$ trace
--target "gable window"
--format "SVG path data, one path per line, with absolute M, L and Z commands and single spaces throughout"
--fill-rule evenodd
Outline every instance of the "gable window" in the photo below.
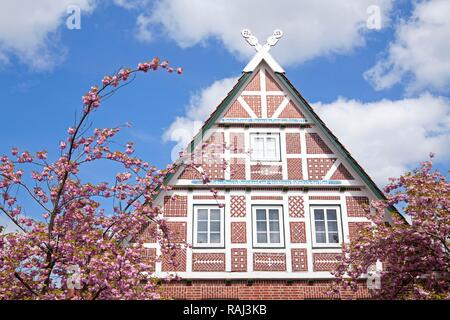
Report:
M 282 206 L 253 206 L 252 210 L 253 228 L 253 247 L 284 247 L 284 234 L 283 227 Z
M 340 214 L 340 210 L 339 206 L 311 206 L 311 221 L 313 237 L 313 245 L 317 247 L 337 247 L 341 246 L 342 238 L 341 221 Z
M 280 161 L 280 139 L 279 134 L 275 133 L 254 133 L 250 135 L 251 139 L 251 159 L 254 161 Z
M 223 223 L 224 225 L 223 216 L 223 208 L 221 208 L 217 205 L 198 205 L 194 207 L 194 229 L 193 227 L 194 235 L 194 247 L 224 247 L 224 232 Z

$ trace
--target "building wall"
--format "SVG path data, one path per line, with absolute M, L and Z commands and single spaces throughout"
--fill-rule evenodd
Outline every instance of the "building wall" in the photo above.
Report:
M 222 298 L 253 298 L 262 297 L 285 298 L 307 298 L 322 297 L 324 283 L 333 278 L 330 272 L 336 264 L 336 258 L 341 252 L 340 248 L 314 245 L 312 239 L 311 207 L 315 205 L 334 205 L 340 207 L 342 240 L 346 243 L 353 237 L 357 229 L 370 226 L 363 207 L 372 199 L 372 194 L 356 173 L 334 147 L 294 103 L 292 97 L 275 81 L 271 71 L 261 67 L 247 86 L 242 91 L 207 134 L 194 152 L 194 162 L 201 165 L 198 171 L 189 167 L 180 169 L 169 183 L 174 189 L 160 194 L 155 203 L 160 205 L 177 242 L 193 243 L 194 222 L 193 213 L 194 204 L 224 205 L 223 212 L 225 243 L 223 248 L 186 248 L 177 253 L 178 264 L 174 267 L 163 258 L 161 262 L 155 261 L 159 251 L 154 239 L 147 238 L 148 258 L 154 262 L 155 275 L 164 275 L 168 272 L 176 272 L 180 277 L 194 281 L 189 286 L 178 283 L 167 284 L 167 293 L 180 298 L 213 298 L 220 294 Z M 282 248 L 259 248 L 254 247 L 252 213 L 252 205 L 278 205 L 282 207 L 282 217 L 284 244 Z M 253 133 L 269 133 L 279 135 L 280 161 L 253 161 L 251 155 L 252 151 L 251 138 Z M 207 185 L 202 183 L 202 173 L 206 173 L 211 180 Z M 243 279 L 254 279 L 256 284 L 249 287 Z M 225 283 L 224 279 L 234 280 L 230 286 Z M 212 188 L 217 189 L 217 196 L 213 198 Z M 263 118 L 268 122 L 251 122 Z M 287 278 L 295 281 L 288 285 Z M 305 280 L 314 280 L 312 285 Z

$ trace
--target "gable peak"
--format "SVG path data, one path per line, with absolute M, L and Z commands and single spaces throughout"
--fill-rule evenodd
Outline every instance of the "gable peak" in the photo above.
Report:
M 263 45 L 260 44 L 257 38 L 253 35 L 249 29 L 244 29 L 240 32 L 244 38 L 249 44 L 255 48 L 256 52 L 254 56 L 246 66 L 243 70 L 243 72 L 253 72 L 262 61 L 264 60 L 273 72 L 284 73 L 283 68 L 276 61 L 269 52 L 272 46 L 276 45 L 280 38 L 282 37 L 283 33 L 280 29 L 276 29 L 271 36 L 267 38 L 266 43 Z

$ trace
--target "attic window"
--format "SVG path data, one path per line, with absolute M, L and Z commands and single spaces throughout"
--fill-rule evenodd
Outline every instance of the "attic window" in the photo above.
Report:
M 280 161 L 280 138 L 279 134 L 275 133 L 254 133 L 250 135 L 251 139 L 251 161 Z

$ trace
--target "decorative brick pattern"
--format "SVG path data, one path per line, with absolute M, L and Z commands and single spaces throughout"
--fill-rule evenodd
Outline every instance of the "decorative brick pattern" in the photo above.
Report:
M 369 204 L 369 200 L 367 197 L 363 196 L 347 196 L 346 199 L 347 213 L 348 217 L 366 217 L 366 213 L 365 209 Z
M 333 174 L 330 179 L 333 180 L 354 180 L 354 178 L 351 174 L 345 167 L 342 163 L 341 163 Z
M 283 200 L 283 196 L 251 196 L 251 200 L 272 200 L 279 201 Z
M 142 257 L 143 262 L 149 265 L 150 267 L 150 272 L 154 272 L 155 271 L 156 257 L 157 256 L 156 252 L 156 248 L 144 248 L 142 252 L 141 259 Z
M 192 260 L 192 270 L 196 272 L 196 271 L 205 272 L 212 272 L 225 271 L 225 253 L 193 253 Z
M 186 222 L 166 222 L 166 225 L 168 229 L 170 236 L 170 241 L 173 243 L 181 243 L 186 242 L 186 235 L 187 229 Z
M 233 217 L 245 217 L 246 215 L 246 200 L 245 196 L 231 196 L 230 213 L 232 218 Z
M 281 180 L 282 178 L 282 166 L 272 165 L 265 165 L 257 164 L 255 165 L 251 165 L 251 179 L 254 180 Z
M 288 103 L 280 114 L 278 118 L 305 118 L 304 116 L 293 103 L 292 101 L 288 101 L 290 102 Z
M 247 96 L 242 96 L 244 100 L 253 111 L 258 118 L 261 118 L 261 96 L 257 95 L 245 95 Z
M 223 162 L 207 163 L 203 163 L 202 166 L 203 171 L 207 174 L 210 179 L 220 180 L 224 180 L 225 166 L 226 166 L 225 161 Z
M 359 230 L 362 229 L 369 229 L 371 225 L 371 223 L 369 222 L 350 222 L 348 223 L 349 233 L 349 238 L 350 242 L 351 242 L 357 239 Z
M 214 132 L 209 138 L 205 140 L 202 146 L 202 164 L 206 163 L 217 162 L 221 162 L 225 150 L 224 133 L 222 132 Z
M 165 196 L 164 199 L 164 210 L 163 215 L 166 217 L 183 217 L 187 216 L 187 196 L 184 196 L 176 195 L 173 200 L 171 196 Z
M 322 195 L 320 196 L 309 196 L 309 200 L 315 200 L 332 201 L 338 201 L 340 200 L 340 196 L 326 196 Z
M 270 279 L 254 280 L 251 286 L 243 279 L 227 281 L 223 280 L 195 280 L 189 281 L 189 285 L 186 281 L 172 281 L 165 284 L 162 288 L 162 294 L 163 298 L 190 300 L 220 299 L 265 300 L 290 300 L 313 299 L 369 299 L 372 297 L 367 287 L 365 279 L 357 282 L 358 290 L 354 292 L 350 289 L 340 288 L 340 294 L 330 296 L 328 293 L 332 280 L 278 280 Z
M 301 152 L 300 134 L 296 133 L 286 133 L 286 153 L 289 154 L 300 154 Z
M 175 256 L 172 260 L 176 263 L 175 264 L 170 260 L 170 256 L 166 255 L 162 255 L 162 269 L 160 269 L 164 272 L 185 272 L 186 270 L 186 249 L 176 249 L 175 252 Z
M 193 200 L 224 200 L 225 198 L 225 196 L 221 196 L 219 195 L 215 197 L 216 196 L 210 195 L 193 195 Z
M 306 133 L 306 144 L 307 154 L 333 154 L 332 150 L 331 150 L 317 133 Z
M 291 243 L 306 243 L 306 238 L 305 223 L 303 222 L 290 222 L 290 239 Z
M 246 235 L 246 222 L 231 222 L 231 243 L 245 243 L 247 242 Z
M 247 270 L 247 250 L 244 248 L 232 248 L 231 251 L 232 260 L 231 261 L 231 271 L 234 272 L 246 272 Z
M 164 296 L 173 297 L 176 299 L 232 299 L 255 300 L 289 300 L 312 299 L 367 299 L 372 297 L 367 287 L 365 281 L 358 282 L 358 290 L 356 291 L 342 289 L 340 294 L 331 296 L 328 293 L 331 284 L 331 280 L 315 280 L 311 282 L 307 280 L 295 280 L 291 281 L 285 280 L 255 280 L 252 286 L 248 286 L 246 280 L 236 280 L 229 282 L 222 280 L 213 281 L 195 280 L 188 286 L 182 283 L 174 281 L 164 287 Z
M 259 91 L 261 90 L 260 81 L 260 76 L 261 72 L 259 70 L 246 87 L 244 91 Z
M 308 271 L 307 254 L 307 249 L 291 249 L 292 273 L 293 272 L 304 272 Z
M 291 180 L 301 180 L 303 179 L 302 166 L 302 159 L 298 158 L 287 158 L 288 175 L 288 179 Z
M 232 132 L 230 134 L 230 153 L 244 153 L 245 151 L 244 133 L 240 133 Z
M 224 116 L 224 118 L 250 118 L 250 116 L 248 113 L 237 100 L 230 106 L 230 107 Z
M 202 178 L 202 174 L 196 169 L 190 166 L 189 166 L 185 168 L 181 174 L 180 173 L 179 179 L 186 179 L 190 180 L 195 179 L 200 179 Z
M 266 84 L 266 91 L 282 91 L 281 87 L 279 86 L 268 72 L 266 72 L 266 78 L 265 76 Z
M 336 257 L 340 255 L 339 253 L 314 253 L 313 255 L 313 259 L 314 271 L 330 271 L 334 270 L 338 262 L 338 261 Z
M 289 212 L 289 216 L 292 218 L 303 218 L 304 216 L 304 200 L 302 196 L 289 196 L 288 199 Z
M 253 267 L 254 271 L 286 271 L 286 257 L 284 253 L 258 253 L 253 253 Z
M 308 158 L 307 160 L 308 168 L 308 172 L 309 180 L 323 180 L 324 177 L 330 169 L 336 160 L 336 158 Z
M 245 180 L 246 178 L 245 159 L 243 158 L 231 158 L 230 161 L 230 179 L 233 180 Z
M 266 97 L 267 105 L 267 117 L 270 118 L 271 118 L 278 108 L 285 97 L 283 96 L 268 96 Z

